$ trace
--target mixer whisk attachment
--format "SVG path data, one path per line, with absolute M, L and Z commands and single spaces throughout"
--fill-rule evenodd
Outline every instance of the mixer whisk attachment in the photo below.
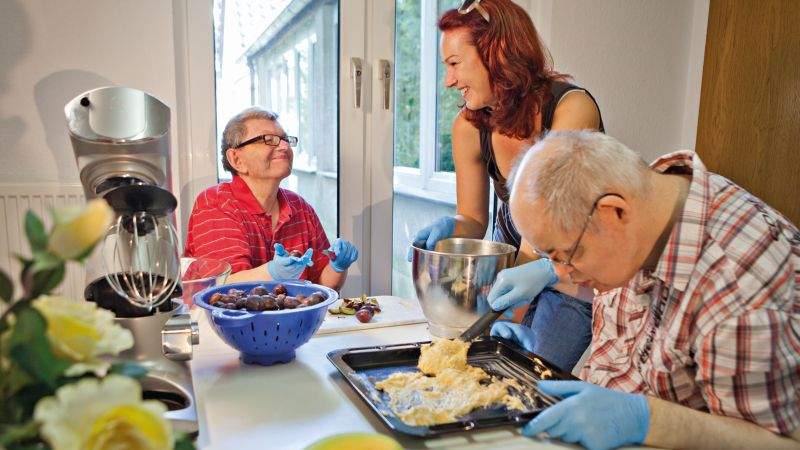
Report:
M 177 232 L 170 222 L 169 215 L 177 205 L 175 198 L 166 190 L 151 185 L 132 185 L 117 188 L 109 192 L 105 198 L 118 215 L 116 222 L 109 229 L 103 246 L 103 256 L 106 272 L 106 279 L 115 292 L 135 305 L 149 309 L 157 306 L 170 298 L 179 281 L 180 273 L 180 262 Z

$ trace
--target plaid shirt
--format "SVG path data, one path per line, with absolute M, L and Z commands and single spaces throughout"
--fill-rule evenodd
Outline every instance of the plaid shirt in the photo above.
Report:
M 187 241 L 184 255 L 195 257 L 207 257 L 223 260 L 231 264 L 233 273 L 263 265 L 273 258 L 275 242 L 283 243 L 287 251 L 298 250 L 304 253 L 309 247 L 314 249 L 313 257 L 314 265 L 303 272 L 300 279 L 307 279 L 315 283 L 319 281 L 320 274 L 329 261 L 322 251 L 330 246 L 322 226 L 312 207 L 296 193 L 283 189 L 278 189 L 279 217 L 276 227 L 273 231 L 271 217 L 262 208 L 243 179 L 234 175 L 232 181 L 221 183 L 205 190 L 197 198 L 189 220 Z
M 800 234 L 794 225 L 760 200 L 723 177 L 706 171 L 698 157 L 690 152 L 676 152 L 656 160 L 651 166 L 656 171 L 691 174 L 692 179 L 688 197 L 656 267 L 652 272 L 640 271 L 625 287 L 600 294 L 595 299 L 593 309 L 593 338 L 590 357 L 581 375 L 587 381 L 618 390 L 648 394 L 699 410 L 745 419 L 779 434 L 789 434 L 800 426 Z

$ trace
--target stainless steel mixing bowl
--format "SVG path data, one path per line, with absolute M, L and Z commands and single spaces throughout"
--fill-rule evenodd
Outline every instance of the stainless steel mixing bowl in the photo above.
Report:
M 450 238 L 438 242 L 434 250 L 428 250 L 412 245 L 412 275 L 416 292 L 424 314 L 428 321 L 431 334 L 438 337 L 451 338 L 457 337 L 489 309 L 486 297 L 499 271 L 513 266 L 516 248 L 508 244 L 483 240 L 460 238 Z

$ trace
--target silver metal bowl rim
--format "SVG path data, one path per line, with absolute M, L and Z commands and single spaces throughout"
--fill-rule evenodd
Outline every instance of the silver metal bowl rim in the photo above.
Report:
M 413 243 L 412 246 L 415 250 L 425 254 L 444 256 L 467 257 L 487 257 L 502 256 L 515 253 L 518 250 L 513 246 L 506 243 L 481 239 L 463 238 L 449 238 L 445 240 L 450 240 L 464 242 L 490 242 L 494 245 L 508 248 L 508 251 L 499 253 L 482 255 L 463 253 L 459 253 L 441 252 L 422 248 Z

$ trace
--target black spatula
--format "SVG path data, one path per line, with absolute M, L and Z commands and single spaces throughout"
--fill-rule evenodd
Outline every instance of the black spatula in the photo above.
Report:
M 495 311 L 490 309 L 491 310 L 482 316 L 466 330 L 460 335 L 459 339 L 465 342 L 469 342 L 482 335 L 484 331 L 492 325 L 506 310 Z

